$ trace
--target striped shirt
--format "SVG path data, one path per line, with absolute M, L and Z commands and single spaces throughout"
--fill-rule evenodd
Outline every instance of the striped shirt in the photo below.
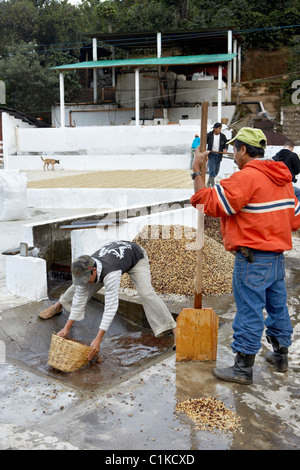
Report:
M 142 249 L 136 243 L 123 241 L 110 242 L 103 246 L 95 253 L 92 256 L 96 263 L 97 271 L 97 283 L 99 283 L 99 290 L 104 284 L 105 290 L 105 307 L 100 325 L 100 329 L 107 331 L 117 311 L 119 303 L 119 290 L 122 274 L 129 271 L 133 268 L 140 259 L 144 257 Z M 85 286 L 77 286 L 73 299 L 71 310 L 69 318 L 75 321 L 83 320 L 85 313 L 85 309 L 89 296 L 89 285 Z

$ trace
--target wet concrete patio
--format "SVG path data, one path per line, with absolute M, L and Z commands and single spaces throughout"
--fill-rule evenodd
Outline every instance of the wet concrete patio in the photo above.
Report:
M 288 373 L 282 374 L 274 372 L 262 355 L 269 349 L 264 338 L 261 352 L 256 357 L 253 386 L 245 386 L 216 381 L 211 372 L 214 367 L 232 365 L 233 355 L 230 350 L 232 330 L 231 323 L 234 311 L 234 301 L 231 294 L 205 299 L 203 307 L 210 306 L 219 314 L 218 361 L 198 362 L 176 362 L 170 337 L 155 339 L 149 330 L 128 322 L 120 316 L 116 317 L 100 351 L 100 362 L 92 362 L 77 372 L 63 373 L 50 368 L 47 363 L 51 335 L 62 327 L 67 317 L 65 312 L 47 321 L 38 318 L 38 312 L 50 304 L 50 300 L 25 304 L 1 313 L 0 341 L 5 345 L 5 358 L 0 365 L 1 395 L 0 449 L 63 449 L 120 451 L 129 450 L 173 451 L 212 450 L 297 450 L 300 444 L 299 399 L 299 344 L 300 340 L 299 309 L 299 260 L 290 257 L 287 261 L 288 274 L 289 303 L 294 329 L 294 342 L 290 350 L 290 361 Z M 184 415 L 176 412 L 176 403 L 200 397 L 213 397 L 223 402 L 227 408 L 235 411 L 241 420 L 241 428 L 235 432 L 197 430 L 194 422 Z M 84 341 L 92 339 L 92 331 L 97 329 L 103 308 L 98 301 L 90 301 L 84 322 L 73 331 L 74 336 Z
M 247 386 L 217 381 L 212 374 L 212 368 L 232 365 L 234 357 L 230 348 L 232 332 L 231 325 L 235 311 L 235 303 L 232 294 L 203 298 L 203 307 L 212 307 L 219 317 L 218 352 L 217 361 L 199 362 L 176 362 L 170 336 L 155 339 L 150 330 L 129 322 L 120 315 L 116 316 L 102 344 L 98 361 L 93 361 L 80 370 L 72 373 L 64 373 L 51 369 L 47 363 L 51 334 L 60 330 L 67 318 L 66 312 L 47 321 L 40 320 L 38 313 L 52 303 L 59 294 L 54 289 L 52 298 L 34 303 L 5 294 L 5 277 L 1 271 L 0 280 L 1 303 L 0 314 L 0 393 L 1 407 L 0 430 L 0 450 L 102 450 L 104 456 L 110 452 L 121 456 L 121 451 L 134 452 L 148 451 L 154 456 L 164 451 L 187 454 L 200 450 L 300 450 L 299 400 L 300 396 L 300 302 L 300 238 L 295 234 L 293 250 L 286 255 L 288 305 L 294 330 L 293 343 L 289 351 L 289 371 L 283 374 L 275 372 L 263 357 L 269 347 L 264 337 L 254 365 L 254 385 Z M 199 430 L 191 419 L 176 412 L 176 403 L 200 397 L 215 397 L 241 418 L 241 428 L 234 432 Z M 89 303 L 85 320 L 72 329 L 72 336 L 87 342 L 93 339 L 93 332 L 98 329 L 103 308 L 102 304 L 94 300 Z M 8 222 L 4 238 L 2 229 L 1 250 L 11 247 L 15 231 L 20 224 Z M 183 302 L 172 302 L 168 304 L 174 313 L 187 305 Z M 38 217 L 48 217 L 46 211 Z

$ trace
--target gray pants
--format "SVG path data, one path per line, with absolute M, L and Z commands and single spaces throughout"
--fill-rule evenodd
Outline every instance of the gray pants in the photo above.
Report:
M 150 268 L 147 254 L 144 251 L 144 258 L 140 259 L 138 262 L 128 273 L 141 299 L 145 314 L 151 328 L 156 337 L 166 331 L 176 328 L 176 323 L 164 302 L 161 299 L 155 292 L 152 286 Z M 73 298 L 76 289 L 73 284 L 65 293 L 61 295 L 59 301 L 66 310 L 70 312 Z M 103 283 L 97 283 L 95 284 L 88 284 L 89 292 L 88 301 L 103 287 Z

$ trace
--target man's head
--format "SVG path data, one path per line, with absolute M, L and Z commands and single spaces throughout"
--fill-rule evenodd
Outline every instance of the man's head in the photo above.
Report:
M 82 255 L 76 259 L 72 264 L 72 270 L 73 284 L 76 286 L 84 286 L 89 283 L 91 276 L 93 276 L 96 270 L 95 260 L 88 255 Z
M 259 129 L 244 127 L 238 132 L 236 136 L 227 142 L 227 144 L 232 144 L 234 148 L 234 159 L 240 170 L 244 165 L 246 163 L 253 158 L 262 158 L 264 155 L 264 150 L 267 144 L 267 139 L 264 133 Z
M 221 133 L 222 125 L 221 123 L 217 122 L 216 122 L 213 127 L 213 131 L 215 135 L 216 133 L 216 135 Z
M 292 151 L 294 150 L 294 146 L 293 142 L 289 141 L 286 141 L 288 142 L 285 142 L 284 147 L 284 149 L 288 149 L 288 150 Z

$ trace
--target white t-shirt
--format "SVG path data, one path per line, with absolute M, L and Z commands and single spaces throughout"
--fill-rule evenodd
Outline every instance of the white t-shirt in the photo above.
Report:
M 220 138 L 220 134 L 216 135 L 214 133 L 213 139 L 212 152 L 219 152 Z

